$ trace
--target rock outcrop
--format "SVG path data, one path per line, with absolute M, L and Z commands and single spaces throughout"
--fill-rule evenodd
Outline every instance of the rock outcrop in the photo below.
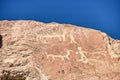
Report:
M 120 40 L 115 40 L 111 38 L 104 33 L 99 31 L 87 28 L 80 27 L 68 24 L 48 23 L 46 24 L 41 22 L 29 21 L 17 20 L 19 21 L 0 21 L 0 80 L 120 80 Z

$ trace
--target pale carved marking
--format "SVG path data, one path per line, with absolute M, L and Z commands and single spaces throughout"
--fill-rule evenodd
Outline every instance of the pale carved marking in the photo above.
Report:
M 65 58 L 69 60 L 69 55 L 71 54 L 70 51 L 72 50 L 66 50 L 66 54 L 64 55 L 60 55 L 48 54 L 46 51 L 45 53 L 47 57 L 47 59 L 52 58 L 54 61 L 55 59 L 56 58 L 61 58 L 63 61 Z
M 66 41 L 66 36 L 65 36 L 67 32 L 65 31 L 64 30 L 63 34 L 55 34 L 55 33 L 51 35 L 49 34 L 43 35 L 41 34 L 37 35 L 36 40 L 37 41 L 41 40 L 43 38 L 57 38 L 61 41 Z
M 81 47 L 78 47 L 78 51 L 77 55 L 79 53 L 81 55 L 81 59 L 77 60 L 79 61 L 83 61 L 81 62 L 87 63 L 88 62 L 88 58 L 85 56 L 84 51 L 82 51 Z
M 66 41 L 66 35 L 67 37 L 67 34 L 70 39 L 70 43 L 78 43 L 75 41 L 74 34 L 74 29 L 73 29 L 68 33 L 69 32 L 65 30 L 61 31 L 59 32 L 61 33 L 57 33 L 51 30 L 52 31 L 48 31 L 48 33 L 43 30 L 38 28 L 39 29 L 35 29 L 24 32 L 21 34 L 24 34 L 24 38 L 25 40 L 29 38 L 26 36 L 31 35 L 35 35 L 35 41 L 38 41 L 42 39 L 54 38 L 58 38 L 60 42 L 61 41 Z
M 64 55 L 60 55 L 48 54 L 46 51 L 45 53 L 47 57 L 47 59 L 52 58 L 54 60 L 56 59 L 54 58 L 59 58 L 63 60 L 65 59 L 65 58 L 69 60 L 69 55 L 70 57 L 71 52 L 74 52 L 71 50 L 66 50 L 66 54 Z M 76 61 L 82 62 L 81 61 L 84 63 L 88 63 L 88 59 L 85 55 L 84 53 L 86 53 L 80 49 L 82 48 L 80 47 L 78 47 L 78 51 L 75 52 L 75 54 L 80 54 L 81 56 L 81 58 Z
M 64 30 L 62 37 L 63 41 L 66 41 L 66 36 L 64 36 L 68 33 L 65 31 Z
M 73 28 L 70 32 L 70 36 L 69 34 L 70 38 L 70 43 L 76 43 L 76 42 L 73 35 L 74 31 L 74 30 Z

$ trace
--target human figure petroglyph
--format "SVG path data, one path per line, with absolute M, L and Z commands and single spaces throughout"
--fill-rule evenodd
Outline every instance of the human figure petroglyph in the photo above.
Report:
M 88 58 L 85 56 L 84 51 L 82 51 L 81 47 L 78 47 L 78 51 L 77 55 L 79 53 L 81 55 L 81 59 L 77 60 L 79 61 L 83 61 L 81 62 L 87 63 L 88 62 Z
M 43 38 L 58 38 L 60 42 L 61 41 L 66 41 L 66 35 L 68 34 L 67 31 L 61 31 L 61 33 L 57 33 L 53 32 L 52 34 L 41 34 L 37 35 L 36 41 L 37 40 L 38 41 L 42 39 Z M 76 43 L 76 42 L 73 35 L 74 31 L 73 28 L 69 33 L 70 43 Z
M 74 31 L 74 29 L 72 29 L 69 34 L 70 38 L 70 43 L 76 43 L 76 42 L 73 35 Z
M 25 36 L 26 39 L 26 35 L 30 34 L 28 35 L 32 34 L 33 36 L 33 33 L 36 37 L 35 36 L 36 39 L 34 40 L 38 41 L 42 39 L 53 38 L 58 38 L 60 42 L 61 41 L 66 41 L 66 38 L 69 37 L 70 41 L 70 43 L 76 43 L 76 42 L 73 35 L 74 33 L 74 29 L 70 29 L 72 30 L 70 32 L 64 31 L 60 31 L 60 33 L 56 33 L 56 31 L 54 32 L 55 31 L 50 31 L 44 32 L 46 31 L 42 32 L 42 29 L 38 30 L 37 29 L 37 33 L 34 29 L 32 33 L 31 29 L 29 32 L 28 30 L 28 33 L 23 32 Z M 69 55 L 71 54 L 72 50 L 66 50 L 66 54 L 64 55 L 60 55 L 48 54 L 46 51 L 45 54 L 47 55 L 47 59 L 52 58 L 54 61 L 55 59 L 56 58 L 61 58 L 62 60 L 67 59 L 69 60 Z M 87 57 L 85 56 L 84 51 L 81 50 L 81 47 L 78 47 L 76 52 L 75 53 L 76 55 L 80 54 L 81 56 L 81 58 L 77 61 L 83 61 L 81 62 L 87 63 L 88 61 Z
M 68 36 L 69 37 L 70 43 L 76 43 L 73 33 L 74 34 L 74 29 L 72 29 L 68 33 L 67 30 L 63 31 L 60 29 L 57 30 L 55 29 L 55 30 L 47 30 L 47 31 L 44 31 L 43 29 L 40 29 L 38 28 L 37 30 L 35 29 L 35 30 L 34 29 L 29 31 L 27 31 L 27 33 L 24 33 L 25 36 L 29 34 L 34 34 L 36 36 L 36 41 L 42 40 L 41 39 L 46 39 L 46 38 L 58 38 L 59 39 L 59 41 L 66 41 L 66 39 L 67 37 L 66 36 Z M 59 33 L 56 33 L 59 32 Z M 26 37 L 25 38 L 26 38 Z
M 60 41 L 66 41 L 68 37 L 70 41 L 70 43 L 76 43 L 75 39 L 73 33 L 74 35 L 74 29 L 72 29 L 68 32 L 67 33 L 67 29 L 63 31 L 61 29 L 57 29 L 56 31 L 56 29 L 52 30 L 48 30 L 46 31 L 42 28 L 38 29 L 40 28 L 28 30 L 24 32 L 21 33 L 17 32 L 16 31 L 17 27 L 15 27 L 13 28 L 16 33 L 16 36 L 13 36 L 15 40 L 16 39 L 21 36 L 18 36 L 18 34 L 23 34 L 24 36 L 25 41 L 27 38 L 28 40 L 28 35 L 34 35 L 35 39 L 36 37 L 35 41 L 40 41 L 42 39 L 46 39 L 51 38 L 49 39 L 55 38 L 53 39 L 58 38 L 59 40 Z

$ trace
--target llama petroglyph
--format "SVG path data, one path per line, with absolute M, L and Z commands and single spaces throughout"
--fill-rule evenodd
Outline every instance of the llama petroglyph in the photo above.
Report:
M 60 55 L 48 54 L 46 51 L 45 53 L 47 57 L 47 59 L 52 58 L 54 60 L 56 59 L 54 58 L 59 58 L 63 60 L 66 59 L 70 60 L 69 59 L 69 57 L 71 50 L 66 50 L 66 54 L 62 55 Z

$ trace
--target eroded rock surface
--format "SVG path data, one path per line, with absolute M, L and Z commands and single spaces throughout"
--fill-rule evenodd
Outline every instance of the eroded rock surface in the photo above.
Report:
M 0 80 L 120 80 L 120 40 L 115 40 L 111 38 L 104 33 L 96 30 L 80 27 L 68 24 L 49 23 L 47 24 L 39 22 L 31 21 L 25 21 L 20 20 L 16 21 L 0 21 Z

